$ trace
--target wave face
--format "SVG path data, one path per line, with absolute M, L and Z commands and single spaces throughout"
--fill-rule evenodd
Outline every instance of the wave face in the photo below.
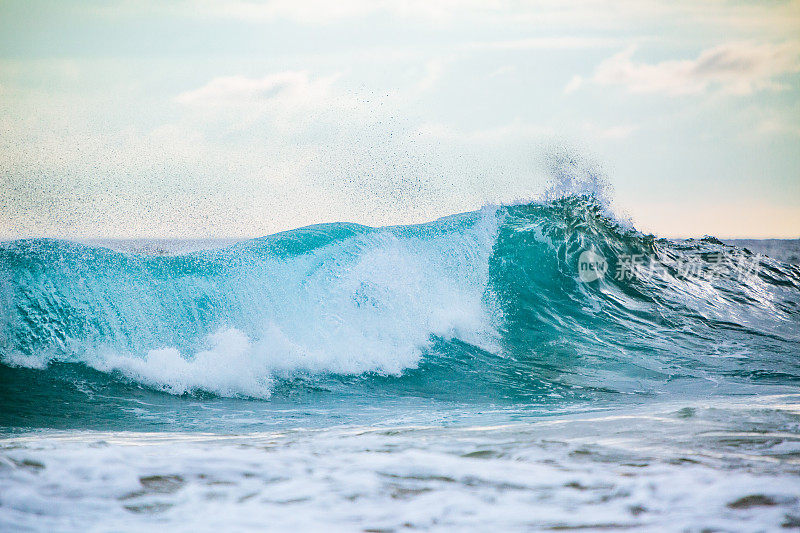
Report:
M 711 239 L 673 242 L 640 234 L 615 222 L 591 196 L 489 208 L 420 225 L 377 228 L 342 223 L 311 226 L 237 244 L 224 249 L 169 256 L 136 255 L 59 240 L 22 240 L 0 244 L 0 354 L 5 382 L 31 379 L 40 386 L 56 373 L 101 379 L 127 387 L 137 384 L 174 394 L 197 393 L 261 398 L 309 389 L 435 395 L 464 401 L 473 397 L 559 399 L 694 389 L 734 391 L 749 387 L 796 385 L 800 379 L 800 269 Z M 581 257 L 588 250 L 606 260 L 607 272 L 598 281 L 581 281 Z M 626 270 L 630 257 L 650 265 L 650 269 Z

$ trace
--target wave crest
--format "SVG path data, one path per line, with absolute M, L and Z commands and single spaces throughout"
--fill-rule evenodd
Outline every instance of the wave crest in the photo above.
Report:
M 588 389 L 652 393 L 666 383 L 685 379 L 730 383 L 797 381 L 800 371 L 795 357 L 800 321 L 800 273 L 793 267 L 709 240 L 672 242 L 640 234 L 616 222 L 592 195 L 555 198 L 545 202 L 486 208 L 421 225 L 373 228 L 349 224 L 327 224 L 290 231 L 224 248 L 169 257 L 141 256 L 54 240 L 19 240 L 0 246 L 3 309 L 0 318 L 0 352 L 4 364 L 40 368 L 52 361 L 80 363 L 107 372 L 119 372 L 142 383 L 175 394 L 202 390 L 225 396 L 268 397 L 278 381 L 305 376 L 383 376 L 411 383 L 415 390 L 477 390 L 484 386 L 505 395 Z M 646 278 L 612 276 L 620 257 L 634 254 L 667 264 L 690 257 L 708 268 L 713 253 L 749 256 L 755 266 L 755 276 L 742 280 L 728 272 L 688 279 L 669 267 Z M 595 283 L 583 283 L 578 277 L 577 260 L 588 249 L 608 259 L 611 273 Z

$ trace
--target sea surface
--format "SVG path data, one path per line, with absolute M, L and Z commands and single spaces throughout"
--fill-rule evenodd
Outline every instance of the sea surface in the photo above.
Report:
M 774 531 L 800 527 L 800 241 L 669 240 L 642 234 L 611 216 L 591 195 L 485 208 L 419 225 L 373 228 L 349 223 L 321 224 L 245 241 L 86 241 L 28 239 L 0 243 L 0 531 L 136 531 L 164 528 L 177 531 L 504 531 L 557 530 Z

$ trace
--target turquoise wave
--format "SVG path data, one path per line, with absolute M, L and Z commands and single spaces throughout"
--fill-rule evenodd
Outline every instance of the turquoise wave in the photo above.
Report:
M 616 222 L 592 196 L 577 196 L 546 202 L 484 208 L 419 225 L 376 228 L 344 223 L 316 225 L 243 242 L 226 248 L 172 256 L 137 255 L 60 240 L 40 239 L 19 240 L 0 244 L 0 371 L 3 375 L 0 398 L 11 413 L 38 389 L 66 396 L 85 381 L 128 397 L 136 391 L 277 399 L 299 394 L 421 395 L 464 401 L 481 398 L 553 402 L 694 390 L 735 392 L 754 387 L 796 386 L 800 378 L 800 269 L 711 239 L 676 242 L 641 234 Z M 582 254 L 588 251 L 605 261 L 605 273 L 593 282 L 582 279 Z

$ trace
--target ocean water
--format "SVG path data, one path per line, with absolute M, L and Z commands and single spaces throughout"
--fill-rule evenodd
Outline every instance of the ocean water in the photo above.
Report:
M 615 220 L 593 196 L 576 195 L 545 201 L 485 208 L 419 225 L 375 228 L 343 223 L 318 225 L 242 242 L 75 242 L 37 238 L 0 243 L 0 531 L 136 531 L 160 526 L 179 531 L 292 529 L 328 531 L 636 529 L 686 531 L 761 531 L 800 527 L 800 280 L 796 242 L 722 242 L 713 238 L 673 241 L 642 234 Z

